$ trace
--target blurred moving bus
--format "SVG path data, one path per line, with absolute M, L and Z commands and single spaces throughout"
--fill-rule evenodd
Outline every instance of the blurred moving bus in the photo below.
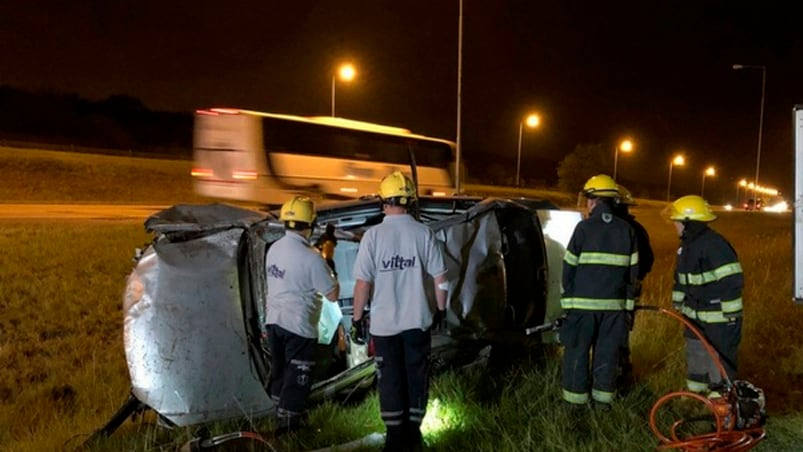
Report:
M 420 194 L 439 196 L 453 192 L 452 174 L 454 163 L 454 142 L 414 134 L 405 129 L 333 117 L 303 117 L 235 109 L 215 108 L 197 111 L 195 117 L 193 178 L 196 192 L 205 196 L 273 205 L 278 205 L 297 194 L 305 194 L 317 199 L 339 199 L 354 198 L 377 193 L 380 180 L 392 171 L 399 170 L 416 179 Z

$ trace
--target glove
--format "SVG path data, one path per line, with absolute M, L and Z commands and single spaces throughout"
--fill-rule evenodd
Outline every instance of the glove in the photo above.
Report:
M 433 331 L 440 332 L 446 331 L 447 327 L 446 314 L 446 310 L 442 310 L 438 309 L 434 315 L 432 324 L 431 328 Z
M 365 334 L 364 319 L 356 320 L 352 318 L 351 332 L 351 339 L 353 343 L 361 344 L 365 344 Z

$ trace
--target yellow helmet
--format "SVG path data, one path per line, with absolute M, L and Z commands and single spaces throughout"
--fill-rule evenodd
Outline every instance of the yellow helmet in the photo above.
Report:
M 414 183 L 409 178 L 399 171 L 396 171 L 383 178 L 380 184 L 379 191 L 380 196 L 384 202 L 397 205 L 406 206 L 416 197 L 416 188 Z
M 583 194 L 587 197 L 591 198 L 600 197 L 611 198 L 619 196 L 619 192 L 618 187 L 614 180 L 608 175 L 601 174 L 592 177 L 587 181 L 583 188 Z
M 623 205 L 636 205 L 635 199 L 633 197 L 630 191 L 623 186 L 617 184 L 618 189 L 619 193 L 619 203 Z
M 280 211 L 280 220 L 286 223 L 291 228 L 295 228 L 299 227 L 303 229 L 312 225 L 316 218 L 316 213 L 314 203 L 310 198 L 303 196 L 296 196 L 283 204 Z M 297 226 L 296 223 L 306 223 Z
M 717 217 L 712 212 L 707 202 L 702 197 L 695 195 L 688 195 L 680 198 L 672 203 L 671 208 L 670 219 L 677 221 L 691 220 L 695 221 L 708 222 L 715 220 Z

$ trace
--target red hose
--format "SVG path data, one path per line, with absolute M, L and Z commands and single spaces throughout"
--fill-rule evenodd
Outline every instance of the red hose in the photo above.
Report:
M 715 363 L 725 384 L 724 397 L 712 399 L 689 391 L 680 391 L 668 393 L 657 400 L 650 411 L 649 420 L 650 428 L 660 441 L 659 450 L 678 449 L 689 452 L 715 451 L 726 452 L 736 452 L 749 450 L 757 446 L 759 442 L 765 438 L 766 434 L 763 428 L 758 427 L 741 430 L 736 430 L 736 410 L 737 398 L 731 382 L 715 350 L 694 325 L 687 319 L 681 315 L 663 308 L 639 306 L 638 309 L 654 310 L 670 316 L 682 322 L 701 342 Z M 677 419 L 672 423 L 669 434 L 665 434 L 657 427 L 657 414 L 662 407 L 672 399 L 684 397 L 693 399 L 702 403 L 708 410 L 715 421 L 715 431 L 703 434 L 686 437 L 680 437 L 677 430 L 687 421 L 683 419 Z

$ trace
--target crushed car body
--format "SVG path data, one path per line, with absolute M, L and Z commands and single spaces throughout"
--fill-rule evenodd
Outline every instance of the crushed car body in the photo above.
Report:
M 168 425 L 182 426 L 244 417 L 253 418 L 272 413 L 274 406 L 264 388 L 270 369 L 264 330 L 265 252 L 285 231 L 275 215 L 219 204 L 202 205 L 178 205 L 153 215 L 144 224 L 156 237 L 137 257 L 135 267 L 128 278 L 123 302 L 125 352 L 132 386 L 130 400 L 100 432 L 110 435 L 134 409 L 150 408 Z M 526 340 L 525 329 L 555 320 L 559 315 L 561 264 L 570 235 L 581 218 L 580 212 L 561 210 L 546 200 L 451 197 L 420 198 L 413 215 L 433 229 L 446 250 L 449 284 L 447 330 L 433 335 L 432 350 L 434 368 L 466 364 L 479 359 L 488 345 L 514 338 Z M 319 206 L 312 242 L 331 224 L 337 237 L 334 259 L 341 288 L 339 299 L 321 319 L 316 372 L 310 398 L 313 403 L 371 386 L 375 373 L 370 345 L 352 344 L 349 333 L 354 282 L 351 271 L 362 234 L 384 218 L 378 197 Z M 540 343 L 554 341 L 553 334 L 537 338 Z

